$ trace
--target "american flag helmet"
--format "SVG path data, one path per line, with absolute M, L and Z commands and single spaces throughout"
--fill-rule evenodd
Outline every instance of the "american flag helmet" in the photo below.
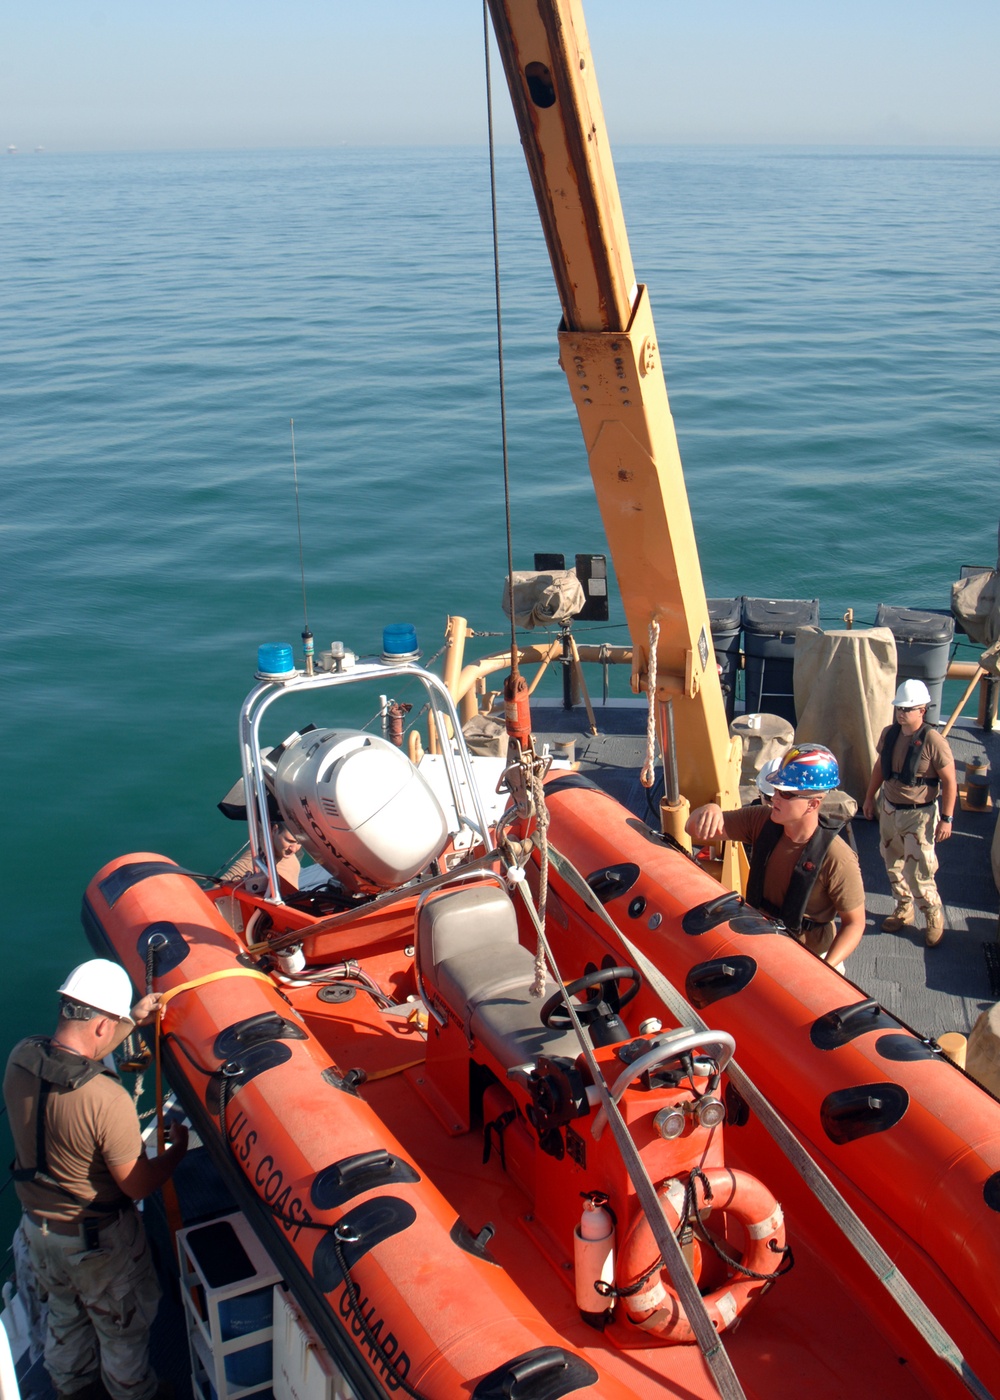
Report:
M 803 744 L 794 746 L 784 753 L 779 767 L 769 776 L 769 782 L 775 789 L 789 791 L 822 793 L 837 788 L 839 784 L 839 769 L 836 758 L 828 748 L 819 744 Z

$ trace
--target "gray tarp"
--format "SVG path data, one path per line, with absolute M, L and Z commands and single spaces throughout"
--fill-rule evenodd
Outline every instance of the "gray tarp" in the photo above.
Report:
M 730 725 L 730 734 L 740 739 L 742 747 L 741 787 L 752 789 L 751 798 L 757 797 L 756 778 L 762 767 L 771 759 L 780 757 L 794 741 L 794 731 L 792 725 L 782 717 L 764 713 L 737 716 Z
M 517 627 L 525 628 L 544 627 L 554 624 L 563 625 L 579 613 L 585 605 L 586 595 L 574 569 L 544 572 L 520 571 L 513 572 L 514 616 Z M 511 614 L 510 595 L 510 579 L 505 579 L 502 603 L 504 612 L 509 618 Z
M 1000 557 L 996 569 L 982 570 L 952 584 L 951 609 L 960 626 L 975 644 L 989 648 L 1000 639 Z M 1000 556 L 1000 529 L 998 529 L 998 556 Z
M 840 787 L 862 804 L 876 755 L 876 742 L 883 728 L 892 720 L 892 701 L 896 685 L 896 643 L 889 628 L 822 631 L 814 626 L 796 629 L 794 672 L 794 688 L 797 717 L 796 742 L 819 742 L 830 748 L 838 759 L 841 775 Z
M 1000 637 L 1000 577 L 995 570 L 988 570 L 959 580 L 952 584 L 951 597 L 951 610 L 960 625 L 974 643 L 990 648 Z

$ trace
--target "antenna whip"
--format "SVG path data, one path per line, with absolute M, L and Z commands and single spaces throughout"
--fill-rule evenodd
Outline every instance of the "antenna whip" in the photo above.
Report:
M 314 638 L 309 627 L 308 618 L 300 503 L 294 431 L 294 418 L 290 419 L 292 460 L 300 566 L 304 622 L 304 629 L 301 635 L 302 639 L 306 674 L 311 676 L 314 672 Z

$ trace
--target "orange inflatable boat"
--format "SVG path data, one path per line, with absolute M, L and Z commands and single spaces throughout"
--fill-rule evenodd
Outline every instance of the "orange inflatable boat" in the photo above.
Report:
M 713 1396 L 719 1383 L 697 1319 L 719 1338 L 744 1396 L 947 1397 L 967 1393 L 962 1379 L 1000 1375 L 999 1313 L 992 1285 L 1000 1258 L 1000 1105 L 835 973 L 773 928 L 604 794 L 572 775 L 550 780 L 547 927 L 549 954 L 569 988 L 536 993 L 536 928 L 523 888 L 537 885 L 537 850 L 523 869 L 480 840 L 482 814 L 459 820 L 405 757 L 353 731 L 307 729 L 262 765 L 253 724 L 247 730 L 247 812 L 257 845 L 256 874 L 209 891 L 165 857 L 143 852 L 107 864 L 88 886 L 83 917 L 94 948 L 123 962 L 137 989 L 162 993 L 159 1047 L 166 1073 L 227 1183 L 355 1394 L 444 1397 Z M 737 1060 L 936 1317 L 930 1330 L 894 1302 L 730 1080 Z M 267 837 L 266 804 L 272 796 L 332 877 L 325 891 L 281 894 Z M 652 966 L 678 986 L 703 1018 L 693 1026 L 669 1011 Z M 701 1303 L 694 1308 L 666 1245 L 684 1258 Z M 402 841 L 386 839 L 399 816 Z
M 387 688 L 386 667 L 372 663 L 350 675 L 261 677 L 240 715 L 244 778 L 232 806 L 250 825 L 251 874 L 207 883 L 155 853 L 126 855 L 101 869 L 86 891 L 83 920 L 95 949 L 122 961 L 137 990 L 161 993 L 158 1048 L 167 1076 L 224 1178 L 355 1396 L 544 1400 L 564 1395 L 788 1397 L 958 1397 L 1000 1373 L 1000 1313 L 993 1286 L 1000 1264 L 1000 1106 L 948 1062 L 585 779 L 562 773 L 546 783 L 547 826 L 526 841 L 514 806 L 488 813 L 473 761 L 459 741 L 419 768 L 392 744 L 362 731 L 309 724 L 269 749 L 261 745 L 261 721 L 279 699 L 319 705 L 325 691 L 361 681 Z M 312 888 L 296 891 L 281 883 L 271 832 L 277 812 L 316 862 Z M 392 669 L 424 686 L 439 734 L 460 726 L 443 685 L 407 660 Z

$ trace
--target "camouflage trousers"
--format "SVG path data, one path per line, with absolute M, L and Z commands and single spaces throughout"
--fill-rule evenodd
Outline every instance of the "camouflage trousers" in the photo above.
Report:
M 942 907 L 934 878 L 939 865 L 934 842 L 934 834 L 938 819 L 937 803 L 925 808 L 895 808 L 883 796 L 880 802 L 880 847 L 893 895 L 898 906 L 911 904 L 915 900 L 924 913 Z
M 25 1216 L 24 1228 L 39 1295 L 48 1305 L 44 1363 L 56 1390 L 67 1395 L 84 1388 L 100 1376 L 111 1400 L 150 1400 L 158 1384 L 149 1362 L 149 1333 L 161 1293 L 140 1216 L 133 1207 L 100 1230 L 99 1249 L 87 1251 L 80 1236 L 64 1235 L 39 1227 Z

